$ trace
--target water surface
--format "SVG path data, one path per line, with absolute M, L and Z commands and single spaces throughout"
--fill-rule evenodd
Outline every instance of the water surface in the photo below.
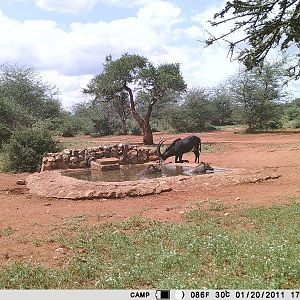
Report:
M 193 167 L 174 164 L 170 164 L 166 166 L 168 167 L 163 167 L 161 172 L 150 174 L 147 171 L 147 165 L 123 165 L 120 169 L 116 170 L 111 170 L 101 171 L 88 169 L 78 170 L 68 170 L 61 173 L 66 176 L 72 177 L 81 180 L 90 181 L 119 182 L 126 181 L 143 180 L 166 177 L 182 175 L 192 176 L 199 175 L 191 173 Z M 225 171 L 225 169 L 215 168 L 213 172 L 211 171 L 206 173 L 216 173 Z

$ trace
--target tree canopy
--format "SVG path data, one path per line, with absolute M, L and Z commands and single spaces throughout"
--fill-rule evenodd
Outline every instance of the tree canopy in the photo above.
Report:
M 206 40 L 206 44 L 210 45 L 220 40 L 224 40 L 229 43 L 229 52 L 232 54 L 237 53 L 237 58 L 244 63 L 248 70 L 256 66 L 260 65 L 265 59 L 270 50 L 276 47 L 293 57 L 289 66 L 288 66 L 286 75 L 290 78 L 295 79 L 300 79 L 300 58 L 299 54 L 300 30 L 300 0 L 232 0 L 226 2 L 225 7 L 219 12 L 214 15 L 214 20 L 210 22 L 212 26 L 219 26 L 228 23 L 233 24 L 229 30 L 224 30 L 224 33 L 217 36 L 212 36 Z M 237 31 L 244 31 L 244 35 L 240 38 L 232 41 L 227 39 L 234 36 Z
M 279 105 L 285 102 L 286 95 L 282 87 L 282 78 L 279 65 L 275 63 L 273 64 L 267 63 L 259 70 L 256 68 L 250 71 L 248 71 L 241 69 L 239 74 L 232 79 L 231 86 L 232 95 L 237 106 L 241 112 L 241 119 L 242 123 L 247 124 L 249 133 L 252 133 L 258 130 L 265 130 L 269 128 L 274 129 L 282 126 L 278 123 L 280 120 L 280 116 Z
M 136 54 L 123 54 L 120 58 L 113 60 L 111 56 L 107 56 L 103 68 L 102 72 L 94 77 L 83 92 L 93 95 L 96 101 L 109 101 L 118 100 L 122 92 L 126 92 L 129 96 L 128 100 L 131 113 L 143 132 L 143 140 L 144 144 L 153 144 L 153 137 L 150 122 L 150 118 L 155 104 L 159 100 L 171 93 L 180 93 L 186 90 L 186 85 L 180 71 L 180 66 L 176 63 L 167 63 L 155 66 L 144 57 Z M 136 96 L 140 91 L 149 96 L 145 114 L 141 115 L 136 108 Z
M 24 126 L 28 127 L 40 120 L 54 119 L 61 115 L 63 111 L 60 103 L 57 98 L 58 92 L 56 88 L 43 82 L 39 73 L 31 68 L 21 67 L 16 65 L 2 64 L 0 67 L 0 123 L 3 123 L 10 127 L 14 128 Z

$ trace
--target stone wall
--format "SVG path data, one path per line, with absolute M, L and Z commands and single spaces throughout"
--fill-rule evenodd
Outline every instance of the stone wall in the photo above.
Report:
M 61 152 L 57 153 L 49 153 L 43 158 L 42 162 L 41 171 L 60 169 L 77 168 L 89 168 L 91 161 L 98 159 L 105 158 L 109 158 L 113 157 L 119 159 L 119 163 L 123 165 L 128 164 L 136 164 L 145 163 L 151 161 L 156 161 L 158 158 L 156 148 L 152 147 L 143 147 L 135 145 L 125 144 L 117 144 L 119 145 L 107 146 L 91 147 L 84 149 L 65 149 Z

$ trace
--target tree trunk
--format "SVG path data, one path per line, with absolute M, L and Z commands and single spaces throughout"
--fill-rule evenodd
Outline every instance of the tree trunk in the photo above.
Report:
M 145 117 L 143 120 L 141 117 L 137 112 L 135 108 L 135 104 L 132 90 L 128 87 L 127 88 L 126 83 L 124 83 L 124 89 L 129 93 L 130 107 L 132 114 L 134 118 L 137 122 L 142 130 L 143 134 L 143 144 L 146 145 L 153 145 L 153 135 L 152 130 L 150 126 L 150 118 L 152 111 L 153 105 L 156 103 L 157 99 L 156 97 L 153 97 L 150 103 L 149 103 L 147 112 Z
M 151 101 L 148 106 L 147 112 L 144 119 L 143 130 L 143 141 L 144 145 L 152 145 L 154 144 L 153 139 L 153 135 L 152 130 L 150 126 L 150 119 L 152 112 L 154 104 L 157 102 L 157 98 L 156 97 L 152 97 Z
M 146 145 L 152 145 L 154 144 L 153 139 L 153 135 L 152 130 L 149 123 L 145 122 L 144 124 L 143 131 L 143 144 Z

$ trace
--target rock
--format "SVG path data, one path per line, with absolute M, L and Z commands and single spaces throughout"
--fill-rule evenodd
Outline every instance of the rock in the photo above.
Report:
M 68 161 L 69 163 L 69 157 L 70 159 L 69 155 L 65 154 L 62 155 L 63 162 L 67 163 Z
M 63 155 L 70 155 L 71 154 L 71 150 L 69 149 L 65 149 L 62 151 Z
M 117 164 L 119 163 L 119 159 L 117 158 L 105 158 L 101 159 L 97 159 L 96 162 L 97 163 L 101 165 L 110 165 Z
M 70 159 L 70 163 L 77 163 L 79 161 L 78 157 L 74 156 L 71 156 Z
M 104 157 L 107 158 L 111 158 L 112 155 L 110 150 L 106 150 L 104 153 Z
M 56 248 L 55 251 L 56 252 L 63 254 L 66 254 L 67 253 L 67 249 L 62 247 L 58 247 L 60 248 Z
M 87 166 L 87 162 L 86 161 L 82 161 L 79 163 L 79 167 L 82 168 L 86 168 Z
M 149 156 L 148 160 L 149 158 L 149 161 L 157 161 L 158 160 L 158 156 L 156 155 L 153 155 Z
M 94 196 L 95 192 L 95 190 L 90 190 L 86 191 L 86 192 L 84 196 L 86 197 L 84 198 L 92 198 Z
M 100 165 L 94 161 L 91 161 L 90 164 L 90 168 L 93 170 L 99 170 L 100 169 Z
M 133 164 L 138 164 L 139 162 L 137 156 L 133 157 L 130 158 L 130 163 Z
M 52 204 L 50 203 L 45 203 L 42 205 L 46 206 L 50 206 Z
M 148 158 L 147 154 L 143 151 L 141 150 L 139 150 L 137 154 L 137 158 L 139 163 L 143 163 L 147 162 Z
M 84 156 L 82 155 L 78 155 L 78 161 L 80 162 L 84 161 Z
M 104 157 L 104 151 L 103 151 L 99 150 L 101 151 L 95 152 L 95 157 L 98 159 L 100 159 Z
M 129 164 L 129 158 L 126 156 L 122 157 L 121 157 L 119 162 L 120 162 L 121 165 L 124 165 Z
M 78 156 L 80 150 L 79 149 L 76 149 L 72 150 L 72 156 Z
M 59 154 L 56 154 L 54 158 L 55 160 L 55 162 L 63 162 L 63 155 L 61 153 L 57 153 Z
M 40 172 L 47 171 L 48 170 L 52 170 L 53 168 L 52 164 L 48 163 L 43 163 L 41 167 Z
M 119 159 L 115 159 L 109 158 L 111 159 L 98 159 L 95 161 L 91 161 L 91 169 L 94 170 L 102 170 L 100 171 L 113 170 L 120 169 Z
M 120 169 L 120 164 L 113 164 L 109 165 L 100 165 L 100 170 L 103 171 L 112 170 L 116 170 Z
M 117 157 L 118 155 L 118 149 L 117 148 L 113 148 L 111 151 L 112 158 L 113 157 Z
M 18 185 L 26 185 L 26 181 L 24 180 L 20 180 L 22 179 L 16 181 L 17 186 Z

